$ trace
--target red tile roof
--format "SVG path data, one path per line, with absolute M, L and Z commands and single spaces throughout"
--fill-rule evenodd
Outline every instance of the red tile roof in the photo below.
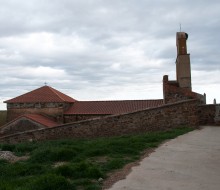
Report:
M 53 88 L 49 86 L 44 86 L 42 87 L 41 87 L 32 91 L 22 95 L 6 101 L 3 102 L 6 103 L 33 103 L 44 102 L 42 103 L 49 102 L 55 102 L 59 103 L 64 102 L 75 102 L 76 100 L 68 96 Z
M 22 118 L 26 118 L 31 120 L 42 125 L 46 127 L 53 127 L 58 125 L 60 125 L 51 119 L 45 116 L 38 114 L 25 114 L 23 115 L 22 115 L 11 121 L 10 122 L 5 124 L 2 128 L 5 126 L 6 126 Z
M 51 119 L 42 115 L 36 114 L 26 114 L 20 117 L 25 117 L 35 122 L 40 123 L 40 124 L 45 126 L 46 127 L 53 127 L 58 125 L 60 125 Z
M 161 99 L 157 99 L 159 100 L 132 100 L 112 101 L 78 101 L 73 104 L 65 113 L 65 114 L 69 115 L 76 114 L 104 114 L 102 115 L 115 114 L 127 113 L 131 112 L 159 106 L 163 104 L 163 100 Z

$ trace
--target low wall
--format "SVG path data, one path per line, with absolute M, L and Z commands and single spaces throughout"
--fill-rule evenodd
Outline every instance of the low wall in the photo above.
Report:
M 180 126 L 198 126 L 199 122 L 198 113 L 198 100 L 189 100 L 171 104 L 165 105 L 155 108 L 148 109 L 127 114 L 111 116 L 107 116 L 99 119 L 94 119 L 78 122 L 63 125 L 51 128 L 34 130 L 20 133 L 0 138 L 0 143 L 17 143 L 27 141 L 38 141 L 59 139 L 66 138 L 90 138 L 101 137 L 118 136 L 126 134 L 133 134 L 151 131 L 166 130 Z
M 215 119 L 214 121 L 216 109 L 214 104 L 210 104 L 212 105 L 202 105 L 198 107 L 199 109 L 199 115 L 200 125 L 204 125 L 211 124 L 211 125 L 213 124 L 214 126 L 215 122 Z
M 202 105 L 198 106 L 199 123 L 201 125 L 220 125 L 220 104 L 208 104 L 206 105 Z

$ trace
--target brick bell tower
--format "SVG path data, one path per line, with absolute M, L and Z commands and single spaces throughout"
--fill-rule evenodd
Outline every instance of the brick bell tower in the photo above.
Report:
M 190 54 L 187 53 L 187 46 L 186 42 L 188 38 L 188 34 L 184 32 L 177 32 L 176 35 L 177 56 L 176 61 L 176 73 L 177 81 L 179 85 L 179 87 L 189 89 L 190 91 L 192 90 L 191 83 L 191 75 L 190 58 Z

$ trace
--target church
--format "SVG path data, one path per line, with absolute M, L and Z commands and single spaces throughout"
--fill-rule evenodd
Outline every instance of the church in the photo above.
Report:
M 7 104 L 7 122 L 0 130 L 0 136 L 3 136 L 25 131 L 58 126 L 68 123 L 97 118 L 99 118 L 111 115 L 119 115 L 138 111 L 162 106 L 162 105 L 190 99 L 198 99 L 202 104 L 206 104 L 206 98 L 205 96 L 192 91 L 191 79 L 190 56 L 187 51 L 187 44 L 188 34 L 184 32 L 176 32 L 176 39 L 177 52 L 176 65 L 176 80 L 172 81 L 168 80 L 168 75 L 163 75 L 163 99 L 149 100 L 122 100 L 100 101 L 83 101 L 77 100 L 51 87 L 46 85 L 34 90 L 6 101 L 3 102 Z

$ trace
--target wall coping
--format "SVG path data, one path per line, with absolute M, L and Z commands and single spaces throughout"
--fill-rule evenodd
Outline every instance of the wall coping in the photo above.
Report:
M 214 106 L 220 106 L 220 104 L 202 104 L 200 105 L 199 106 L 199 107 L 203 107 L 208 106 L 206 107 L 211 106 L 209 107 Z

